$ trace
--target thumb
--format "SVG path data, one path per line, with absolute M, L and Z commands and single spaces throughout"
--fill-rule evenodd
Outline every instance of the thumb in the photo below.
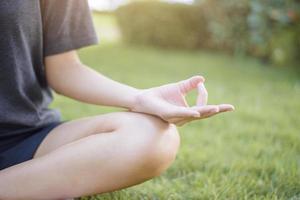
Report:
M 201 76 L 194 76 L 190 78 L 189 79 L 178 82 L 179 90 L 180 88 L 181 93 L 186 94 L 190 91 L 196 88 L 199 83 L 202 83 L 206 80 Z

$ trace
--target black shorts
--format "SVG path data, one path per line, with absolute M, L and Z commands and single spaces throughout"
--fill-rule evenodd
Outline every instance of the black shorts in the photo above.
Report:
M 16 145 L 3 152 L 0 152 L 0 170 L 4 169 L 9 167 L 32 159 L 37 149 L 42 142 L 45 137 L 47 136 L 50 131 L 63 122 L 56 122 L 48 125 L 42 128 L 41 128 L 36 132 L 23 140 Z

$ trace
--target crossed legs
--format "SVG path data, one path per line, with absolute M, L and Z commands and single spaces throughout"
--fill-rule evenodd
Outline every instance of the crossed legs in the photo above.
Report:
M 52 130 L 39 147 L 33 159 L 15 166 L 0 171 L 0 199 L 11 200 L 53 200 L 70 198 L 113 191 L 140 183 L 159 175 L 169 166 L 175 158 L 179 145 L 179 136 L 176 127 L 150 115 L 127 112 L 120 112 L 84 118 L 64 123 Z

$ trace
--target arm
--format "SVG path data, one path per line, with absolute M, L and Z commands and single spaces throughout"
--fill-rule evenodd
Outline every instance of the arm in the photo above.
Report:
M 50 86 L 55 92 L 86 103 L 127 108 L 132 108 L 135 103 L 135 97 L 139 90 L 129 86 L 119 83 L 108 78 L 81 63 L 77 55 L 76 51 L 71 51 L 66 53 L 46 57 L 45 59 L 46 73 L 47 79 Z
M 80 101 L 93 104 L 111 106 L 127 108 L 131 111 L 145 113 L 157 116 L 170 123 L 182 125 L 191 121 L 206 118 L 222 112 L 231 111 L 235 108 L 231 104 L 207 105 L 207 92 L 204 86 L 204 78 L 200 76 L 195 76 L 186 80 L 157 87 L 141 90 L 116 82 L 102 75 L 94 70 L 83 65 L 78 58 L 76 51 L 69 52 L 47 57 L 45 59 L 46 74 L 48 82 L 51 88 L 58 93 Z M 186 93 L 198 87 L 198 95 L 197 104 L 191 108 L 186 102 L 185 97 Z

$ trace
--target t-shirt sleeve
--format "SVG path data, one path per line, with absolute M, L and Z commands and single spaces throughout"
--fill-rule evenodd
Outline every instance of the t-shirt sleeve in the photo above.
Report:
M 61 53 L 91 45 L 98 43 L 98 39 L 94 29 L 90 10 L 88 4 L 87 0 L 41 0 L 41 8 L 43 27 L 43 42 L 44 56 L 47 56 Z

